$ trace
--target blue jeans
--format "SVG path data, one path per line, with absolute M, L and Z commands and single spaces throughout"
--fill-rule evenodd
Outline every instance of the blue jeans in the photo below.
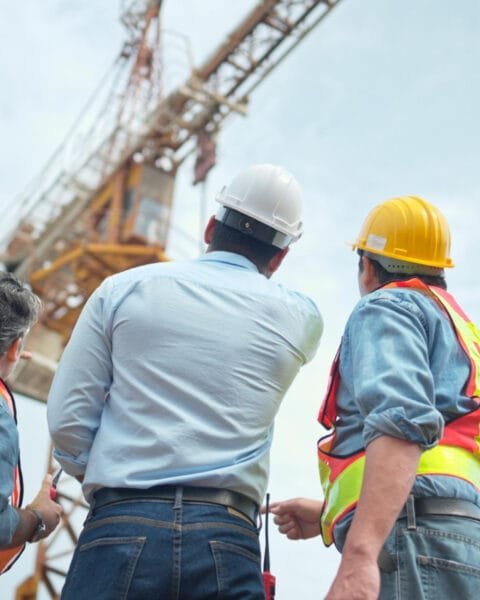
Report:
M 384 548 L 392 560 L 392 573 L 382 572 L 380 600 L 472 600 L 479 597 L 480 581 L 480 522 L 472 519 L 449 516 L 418 517 L 409 530 L 406 518 L 399 519 L 386 542 Z
M 87 518 L 71 563 L 61 598 L 67 600 L 210 600 L 217 599 L 240 600 L 265 600 L 260 566 L 261 560 L 257 528 L 250 520 L 232 509 L 218 505 L 183 501 L 178 496 L 175 501 L 147 499 L 120 501 L 94 509 Z

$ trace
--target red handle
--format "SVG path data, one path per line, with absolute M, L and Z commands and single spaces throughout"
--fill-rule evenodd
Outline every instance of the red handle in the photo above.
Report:
M 262 574 L 266 600 L 274 600 L 275 596 L 275 588 L 276 580 L 275 576 L 268 572 L 263 572 Z
M 52 500 L 56 500 L 57 494 L 57 485 L 63 470 L 61 467 L 57 472 L 53 478 L 52 484 L 50 490 L 50 499 Z

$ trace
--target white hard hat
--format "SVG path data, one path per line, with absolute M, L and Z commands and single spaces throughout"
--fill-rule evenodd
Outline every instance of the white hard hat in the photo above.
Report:
M 302 206 L 302 191 L 297 179 L 282 167 L 268 164 L 251 166 L 237 175 L 229 185 L 223 187 L 216 199 L 222 206 L 216 215 L 216 219 L 255 238 L 275 246 L 282 248 L 299 239 L 303 232 L 303 225 L 301 220 Z

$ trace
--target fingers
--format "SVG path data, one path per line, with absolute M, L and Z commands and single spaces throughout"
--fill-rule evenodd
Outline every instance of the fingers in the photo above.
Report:
M 20 354 L 20 359 L 26 360 L 30 360 L 32 357 L 32 353 L 29 351 L 27 351 L 23 350 Z
M 269 505 L 269 512 L 273 514 L 281 514 L 286 512 L 290 512 L 292 508 L 292 504 L 298 499 L 291 499 L 293 500 L 279 501 L 271 502 Z M 262 505 L 260 508 L 260 514 L 266 514 L 266 506 Z
M 289 539 L 293 540 L 297 540 L 301 538 L 301 531 L 298 525 L 298 523 L 289 516 L 286 516 L 280 519 L 276 517 L 274 520 L 275 523 L 278 527 L 279 532 L 285 535 Z
M 292 515 L 288 513 L 280 513 L 275 515 L 273 520 L 276 525 L 281 526 L 285 525 L 289 522 L 293 521 Z
M 52 501 L 53 506 L 54 510 L 57 514 L 58 515 L 60 516 L 64 513 L 62 505 L 55 501 Z
M 269 502 L 269 512 L 275 513 L 279 506 L 283 505 L 287 501 L 277 501 L 273 502 Z M 266 505 L 262 505 L 260 508 L 260 514 L 265 514 L 266 512 Z
M 278 515 L 289 513 L 294 513 L 302 500 L 301 498 L 294 498 L 289 500 L 273 502 L 270 506 L 270 510 L 273 514 Z
M 50 500 L 46 507 L 48 511 L 49 517 L 51 520 L 51 530 L 53 531 L 58 525 L 60 523 L 63 512 L 63 507 L 59 503 Z

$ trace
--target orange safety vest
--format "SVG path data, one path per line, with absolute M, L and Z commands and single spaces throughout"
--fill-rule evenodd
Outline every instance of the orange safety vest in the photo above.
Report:
M 417 476 L 436 475 L 457 477 L 469 483 L 480 491 L 480 332 L 449 293 L 440 288 L 426 285 L 417 278 L 389 284 L 384 288 L 409 288 L 425 294 L 432 298 L 440 309 L 449 319 L 455 331 L 458 342 L 463 349 L 470 362 L 470 374 L 463 393 L 475 401 L 475 407 L 468 413 L 449 421 L 445 426 L 444 433 L 437 446 L 422 453 L 417 470 Z M 318 420 L 325 428 L 333 430 L 318 441 L 318 453 L 320 478 L 325 497 L 321 519 L 321 530 L 324 543 L 328 546 L 334 541 L 333 533 L 335 525 L 348 513 L 355 508 L 360 496 L 365 464 L 365 449 L 363 448 L 346 456 L 335 454 L 335 426 L 337 414 L 336 398 L 340 382 L 339 365 L 340 348 L 332 365 L 326 396 L 320 409 Z
M 23 500 L 23 482 L 20 463 L 20 458 L 14 470 L 13 479 L 13 489 L 10 499 L 11 505 L 15 508 L 19 508 Z M 18 547 L 0 550 L 0 574 L 5 573 L 13 565 L 25 548 L 25 543 Z M 12 394 L 4 381 L 0 378 L 0 394 L 5 402 L 15 421 L 17 424 L 17 418 L 15 402 Z

